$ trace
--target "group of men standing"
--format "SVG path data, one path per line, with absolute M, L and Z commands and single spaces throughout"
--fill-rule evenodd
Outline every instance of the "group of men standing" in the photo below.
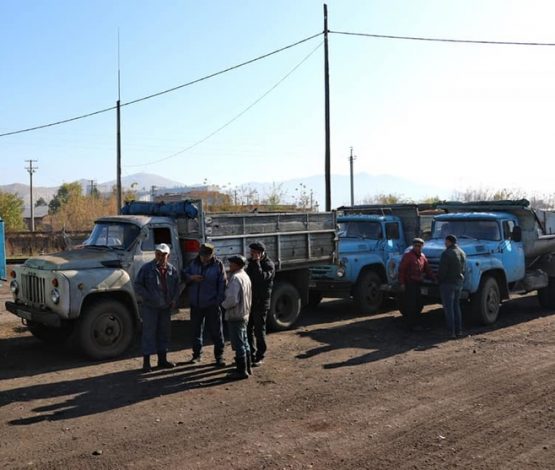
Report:
M 460 304 L 460 299 L 463 286 L 466 266 L 466 256 L 463 250 L 457 245 L 457 239 L 455 235 L 447 235 L 444 241 L 445 249 L 440 258 L 438 273 L 433 272 L 426 257 L 422 251 L 425 241 L 419 237 L 412 240 L 412 249 L 404 254 L 399 267 L 399 281 L 402 293 L 402 310 L 406 321 L 409 327 L 413 329 L 417 317 L 423 307 L 422 290 L 423 283 L 426 278 L 439 283 L 440 293 L 445 315 L 448 332 L 452 338 L 462 337 L 462 318 Z
M 264 243 L 256 242 L 250 245 L 250 256 L 248 260 L 241 255 L 229 256 L 229 280 L 223 262 L 216 257 L 214 246 L 208 243 L 201 245 L 198 256 L 179 273 L 168 261 L 170 248 L 166 243 L 155 246 L 155 259 L 143 266 L 136 277 L 134 285 L 136 293 L 141 299 L 141 312 L 143 319 L 143 328 L 141 345 L 143 357 L 143 372 L 153 370 L 149 359 L 152 354 L 158 354 L 158 368 L 172 368 L 176 365 L 167 359 L 170 334 L 170 312 L 176 308 L 181 289 L 181 281 L 185 282 L 190 305 L 192 332 L 192 363 L 201 362 L 205 325 L 214 346 L 215 366 L 225 368 L 224 351 L 223 315 L 225 315 L 230 341 L 235 353 L 235 369 L 227 375 L 233 379 L 247 378 L 252 372 L 252 367 L 262 366 L 267 351 L 266 338 L 266 320 L 270 307 L 271 294 L 275 275 L 275 265 L 266 254 Z

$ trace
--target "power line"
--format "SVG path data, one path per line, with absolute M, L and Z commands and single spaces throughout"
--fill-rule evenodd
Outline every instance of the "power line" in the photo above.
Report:
M 240 68 L 284 51 L 311 40 L 323 34 L 320 32 L 288 45 L 257 57 L 211 74 L 180 85 L 149 95 L 121 104 L 121 107 L 131 105 L 181 89 L 231 71 Z M 90 117 L 96 115 L 104 113 L 116 109 L 116 105 L 89 113 L 50 123 L 0 134 L 0 137 L 2 137 L 24 133 L 55 126 Z
M 284 76 L 269 89 L 248 106 L 224 124 L 206 136 L 187 147 L 181 150 L 163 158 L 149 162 L 138 164 L 126 165 L 127 168 L 148 166 L 154 164 L 173 158 L 192 149 L 197 146 L 206 141 L 233 123 L 251 109 L 268 95 L 282 83 L 291 75 L 303 64 L 322 46 L 323 42 L 321 42 L 307 55 Z
M 334 34 L 353 36 L 357 36 L 377 38 L 406 40 L 436 42 L 459 43 L 477 44 L 496 45 L 506 45 L 529 46 L 555 46 L 555 43 L 543 42 L 530 42 L 508 41 L 478 40 L 473 40 L 450 38 L 440 38 L 422 37 L 404 36 L 390 35 L 366 33 L 362 33 L 341 31 L 331 31 L 330 29 L 329 33 Z

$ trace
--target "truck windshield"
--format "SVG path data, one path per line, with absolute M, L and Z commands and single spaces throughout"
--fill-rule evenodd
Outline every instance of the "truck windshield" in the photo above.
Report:
M 95 224 L 91 234 L 87 240 L 83 244 L 86 246 L 95 246 L 110 247 L 116 249 L 127 249 L 137 237 L 140 231 L 139 227 L 133 224 L 113 222 L 100 222 Z
M 376 240 L 382 239 L 382 228 L 380 222 L 352 221 L 339 222 L 339 237 L 344 238 L 360 238 Z
M 465 219 L 463 220 L 439 220 L 435 221 L 433 229 L 432 238 L 437 239 L 444 239 L 447 235 L 452 234 L 462 239 L 467 238 L 473 239 L 497 241 L 501 240 L 500 231 L 498 223 L 495 220 Z

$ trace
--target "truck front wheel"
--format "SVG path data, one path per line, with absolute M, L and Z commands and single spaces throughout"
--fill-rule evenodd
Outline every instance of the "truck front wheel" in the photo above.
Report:
M 555 278 L 550 276 L 548 286 L 538 290 L 538 300 L 541 306 L 545 308 L 555 308 Z
M 487 276 L 481 280 L 479 291 L 475 294 L 473 296 L 470 303 L 470 308 L 474 320 L 484 325 L 494 324 L 498 317 L 501 301 L 500 291 L 499 286 L 495 278 L 491 276 Z
M 361 313 L 368 314 L 375 313 L 381 306 L 383 298 L 383 293 L 380 288 L 382 283 L 380 276 L 375 272 L 369 270 L 361 273 L 354 287 L 353 296 Z
M 279 282 L 274 287 L 272 291 L 270 313 L 269 311 L 267 322 L 271 330 L 278 331 L 285 330 L 293 326 L 299 316 L 301 309 L 301 301 L 300 296 L 296 288 L 292 285 L 286 282 Z
M 78 345 L 84 354 L 93 359 L 98 360 L 119 356 L 129 347 L 133 337 L 134 327 L 131 315 L 127 308 L 121 302 L 110 300 L 95 301 L 85 309 L 77 325 L 77 337 Z
M 74 326 L 71 324 L 64 325 L 60 327 L 52 327 L 28 320 L 27 326 L 32 335 L 43 342 L 50 344 L 64 344 L 71 334 Z

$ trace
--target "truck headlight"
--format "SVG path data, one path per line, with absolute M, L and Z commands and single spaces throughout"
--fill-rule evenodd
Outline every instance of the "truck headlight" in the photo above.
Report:
M 51 301 L 55 304 L 58 304 L 60 300 L 60 293 L 58 289 L 57 288 L 53 288 L 50 293 L 50 297 Z
M 345 268 L 344 266 L 340 266 L 337 270 L 336 272 L 336 276 L 339 278 L 340 278 L 344 277 L 345 273 Z
M 11 293 L 15 296 L 18 294 L 19 290 L 19 285 L 17 281 L 16 280 L 12 280 L 10 283 L 10 289 Z

